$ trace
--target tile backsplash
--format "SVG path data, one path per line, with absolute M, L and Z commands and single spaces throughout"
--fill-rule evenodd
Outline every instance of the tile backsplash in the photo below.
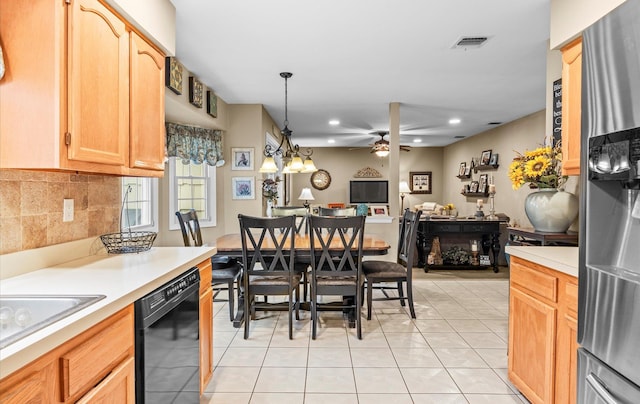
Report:
M 90 175 L 67 173 L 14 170 L 0 170 L 0 254 L 4 254 L 78 240 L 106 233 L 118 231 L 121 205 L 121 178 L 112 176 Z M 63 199 L 74 199 L 74 220 L 70 222 L 63 222 Z

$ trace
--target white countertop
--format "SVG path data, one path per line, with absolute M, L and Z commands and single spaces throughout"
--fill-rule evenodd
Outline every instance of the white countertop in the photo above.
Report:
M 5 279 L 0 282 L 0 295 L 48 294 L 61 295 L 80 295 L 103 294 L 105 298 L 12 344 L 0 350 L 0 379 L 6 376 L 113 314 L 216 253 L 215 247 L 153 247 L 149 251 L 133 254 L 91 256 Z
M 557 271 L 576 277 L 578 277 L 578 247 L 539 246 L 506 246 L 506 253 L 544 266 Z

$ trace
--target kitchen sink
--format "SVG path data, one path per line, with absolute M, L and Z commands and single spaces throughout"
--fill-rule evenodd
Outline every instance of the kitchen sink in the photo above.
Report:
M 1 295 L 0 300 L 0 349 L 5 347 L 21 339 L 94 303 L 104 298 L 104 295 Z

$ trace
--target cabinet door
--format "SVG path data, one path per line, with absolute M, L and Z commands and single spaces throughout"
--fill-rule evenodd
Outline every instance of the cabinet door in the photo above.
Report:
M 114 403 L 131 404 L 135 403 L 135 363 L 134 358 L 130 357 L 113 370 L 109 375 L 77 402 L 78 404 L 99 403 Z
M 576 403 L 577 373 L 577 356 L 578 352 L 577 333 L 577 320 L 571 316 L 566 314 L 559 319 L 558 324 L 558 334 L 556 350 L 557 354 L 556 365 L 556 372 L 555 403 L 562 404 L 571 404 Z
M 562 75 L 562 152 L 563 156 L 562 167 L 562 171 L 564 175 L 580 175 L 581 105 L 581 77 L 582 55 L 582 40 L 579 38 L 562 49 L 562 58 L 563 62 Z
M 207 290 L 200 295 L 200 381 L 200 393 L 202 394 L 206 386 L 210 381 L 213 371 L 213 306 L 213 291 L 210 285 Z
M 554 383 L 556 320 L 556 309 L 549 305 L 523 292 L 517 288 L 511 287 L 510 292 L 508 364 L 508 372 L 509 378 L 520 391 L 534 404 L 543 403 L 551 403 L 553 399 Z
M 67 156 L 71 169 L 74 160 L 120 166 L 128 166 L 129 110 L 129 35 L 123 22 L 97 0 L 74 0 L 69 8 L 68 41 L 68 123 L 70 135 L 66 136 L 65 142 L 68 146 Z
M 38 362 L 23 369 L 3 380 L 0 384 L 0 403 L 7 404 L 21 404 L 28 403 L 32 404 L 41 403 L 49 403 L 52 397 L 55 397 L 55 384 L 52 376 L 54 372 L 54 365 L 53 360 L 40 369 L 40 363 Z
M 165 143 L 164 114 L 164 56 L 133 31 L 131 35 L 131 61 L 130 84 L 131 89 L 130 108 L 130 167 L 164 171 L 164 147 Z

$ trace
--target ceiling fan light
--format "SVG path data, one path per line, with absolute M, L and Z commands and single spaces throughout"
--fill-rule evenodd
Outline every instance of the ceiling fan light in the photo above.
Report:
M 375 154 L 379 157 L 387 157 L 389 154 L 390 153 L 388 149 L 387 150 L 381 149 L 377 150 L 376 149 Z
M 273 157 L 269 156 L 264 159 L 264 160 L 259 170 L 260 173 L 276 173 L 278 170 L 278 168 Z

